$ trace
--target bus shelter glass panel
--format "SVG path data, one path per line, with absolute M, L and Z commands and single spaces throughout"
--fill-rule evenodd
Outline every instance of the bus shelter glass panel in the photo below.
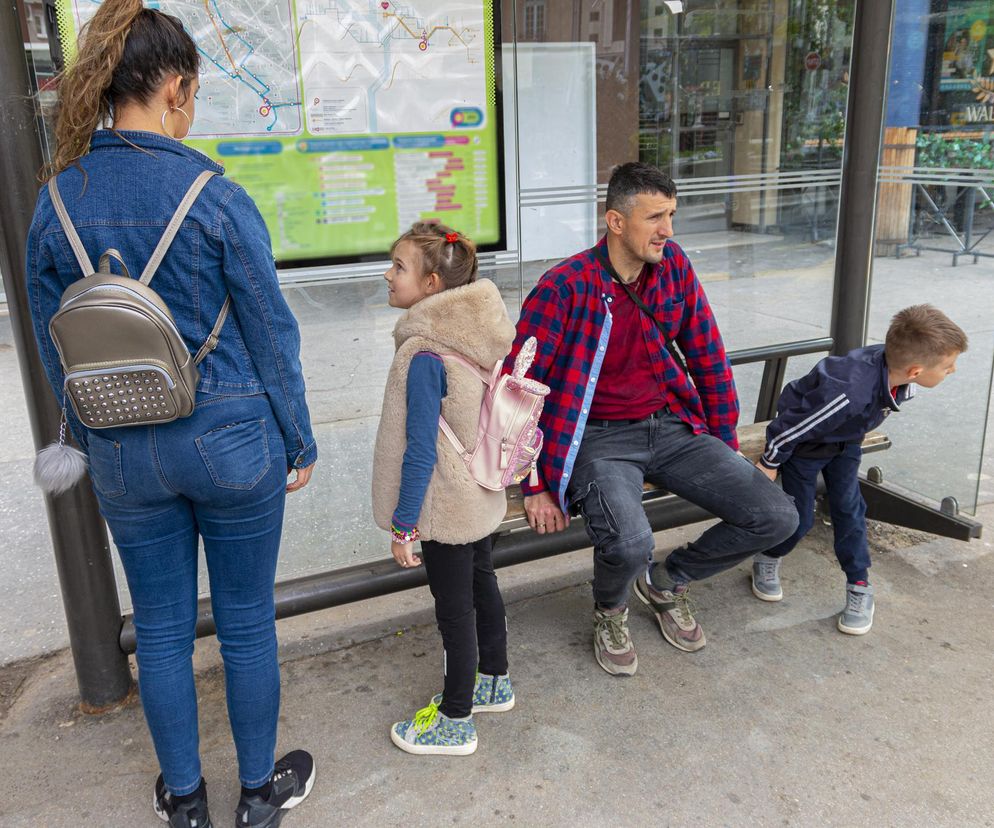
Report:
M 852 32 L 852 2 L 788 0 L 691 0 L 687 3 L 658 0 L 521 0 L 503 5 L 503 34 L 515 46 L 505 78 L 513 77 L 516 140 L 512 142 L 520 182 L 516 220 L 523 287 L 526 292 L 550 265 L 595 243 L 604 232 L 604 195 L 613 167 L 637 159 L 661 167 L 679 185 L 675 241 L 685 249 L 707 291 L 729 350 L 826 336 L 829 331 L 842 148 Z
M 978 502 L 990 502 L 994 495 L 984 477 L 985 432 L 988 418 L 994 342 L 990 335 L 990 308 L 994 306 L 994 124 L 994 0 L 906 0 L 896 6 L 883 151 L 880 161 L 876 229 L 868 342 L 883 342 L 891 316 L 903 307 L 928 302 L 941 309 L 969 335 L 969 350 L 959 358 L 956 372 L 935 388 L 924 388 L 883 425 L 894 447 L 864 462 L 882 468 L 885 480 L 937 501 L 952 496 L 962 510 L 973 513 Z

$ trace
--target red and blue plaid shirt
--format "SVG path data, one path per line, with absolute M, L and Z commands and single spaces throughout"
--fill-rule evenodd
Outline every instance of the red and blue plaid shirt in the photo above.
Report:
M 517 326 L 517 336 L 504 368 L 509 371 L 522 344 L 531 335 L 538 340 L 538 351 L 529 375 L 551 387 L 540 421 L 545 441 L 539 464 L 540 482 L 536 488 L 522 482 L 523 494 L 532 495 L 548 490 L 555 493 L 564 511 L 568 506 L 566 491 L 584 431 L 599 372 L 610 337 L 612 319 L 609 306 L 620 289 L 598 261 L 598 253 L 606 262 L 608 255 L 606 237 L 593 248 L 572 256 L 545 273 L 525 300 Z M 666 244 L 660 264 L 651 267 L 643 298 L 683 353 L 693 381 L 684 373 L 666 347 L 658 328 L 644 313 L 640 316 L 653 370 L 671 411 L 691 426 L 695 433 L 710 433 L 737 450 L 738 400 L 732 372 L 714 316 L 702 287 L 682 249 L 672 241 Z

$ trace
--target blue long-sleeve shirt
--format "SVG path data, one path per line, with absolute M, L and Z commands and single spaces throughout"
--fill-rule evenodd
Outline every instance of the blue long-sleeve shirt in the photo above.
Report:
M 408 370 L 406 394 L 407 411 L 406 424 L 406 447 L 403 461 L 399 499 L 393 518 L 394 527 L 405 531 L 413 529 L 417 524 L 425 496 L 437 459 L 437 442 L 442 399 L 447 395 L 446 373 L 441 357 L 431 352 L 418 352 L 412 359 Z

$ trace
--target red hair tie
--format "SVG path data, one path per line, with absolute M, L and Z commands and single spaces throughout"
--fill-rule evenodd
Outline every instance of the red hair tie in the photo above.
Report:
M 445 234 L 445 241 L 448 243 L 454 243 L 458 241 L 458 233 L 453 232 Z

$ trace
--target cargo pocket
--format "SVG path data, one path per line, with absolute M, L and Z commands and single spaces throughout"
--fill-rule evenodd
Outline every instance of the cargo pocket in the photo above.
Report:
M 604 545 L 618 538 L 620 534 L 620 528 L 607 500 L 596 483 L 591 482 L 583 493 L 573 501 L 585 522 L 588 533 L 595 544 L 599 546 Z
M 107 439 L 91 431 L 88 435 L 88 453 L 90 477 L 98 494 L 109 499 L 121 497 L 126 493 L 123 477 L 121 457 L 121 445 L 116 441 Z
M 262 479 L 271 466 L 265 419 L 228 425 L 210 431 L 196 439 L 198 449 L 215 485 L 221 488 L 234 489 L 251 489 Z

